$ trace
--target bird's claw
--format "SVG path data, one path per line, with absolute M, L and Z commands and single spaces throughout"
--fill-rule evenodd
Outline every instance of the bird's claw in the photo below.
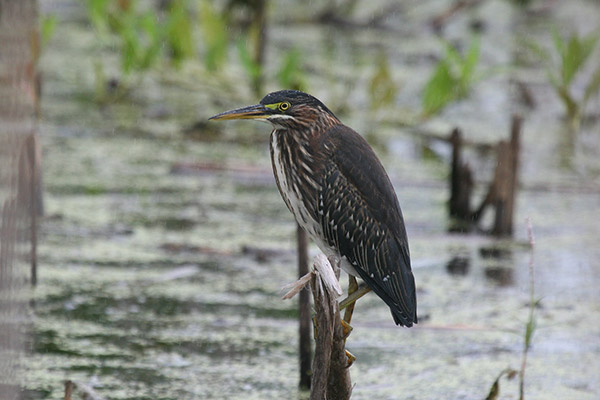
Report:
M 341 319 L 340 322 L 342 326 L 343 330 L 343 336 L 344 340 L 349 336 L 353 329 L 353 327 L 343 319 Z
M 351 353 L 347 350 L 345 350 L 345 352 L 347 359 L 347 364 L 346 368 L 348 368 L 352 366 L 356 359 L 356 357 Z

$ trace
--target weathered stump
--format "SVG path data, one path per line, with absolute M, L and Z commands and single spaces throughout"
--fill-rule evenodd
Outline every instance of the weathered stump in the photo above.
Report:
M 346 335 L 342 326 L 339 305 L 337 300 L 343 293 L 338 281 L 339 268 L 332 265 L 324 255 L 320 254 L 315 258 L 311 271 L 290 286 L 289 291 L 283 298 L 288 299 L 294 296 L 310 283 L 312 293 L 315 312 L 314 322 L 315 326 L 315 349 L 312 367 L 312 372 L 310 400 L 345 400 L 350 398 L 352 387 L 349 371 L 349 362 L 345 349 Z
M 520 145 L 519 144 L 522 119 L 518 116 L 513 116 L 510 142 L 500 141 L 496 147 L 497 161 L 493 179 L 489 186 L 486 194 L 480 205 L 475 211 L 471 211 L 470 200 L 472 192 L 473 181 L 471 171 L 467 164 L 462 162 L 462 147 L 463 143 L 458 128 L 453 131 L 449 140 L 453 146 L 452 167 L 450 182 L 451 190 L 449 205 L 449 215 L 461 224 L 461 230 L 467 230 L 478 223 L 488 206 L 492 206 L 495 210 L 494 222 L 490 232 L 495 235 L 500 236 L 512 235 L 514 211 L 518 182 L 518 174 Z M 457 230 L 455 227 L 450 230 Z
M 350 398 L 352 388 L 348 365 L 348 359 L 345 352 L 345 337 L 341 323 L 341 318 L 337 299 L 342 293 L 334 268 L 323 254 L 315 258 L 313 273 L 311 279 L 311 289 L 314 299 L 316 332 L 315 343 L 315 356 L 313 362 L 313 377 L 311 385 L 311 400 L 342 400 Z

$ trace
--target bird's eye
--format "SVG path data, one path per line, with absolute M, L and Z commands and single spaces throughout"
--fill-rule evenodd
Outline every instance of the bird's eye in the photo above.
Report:
M 288 102 L 283 102 L 279 104 L 279 110 L 281 111 L 285 111 L 289 109 L 290 107 L 290 103 Z

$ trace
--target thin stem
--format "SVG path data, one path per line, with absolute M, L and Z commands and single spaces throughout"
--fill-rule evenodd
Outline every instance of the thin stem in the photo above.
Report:
M 536 305 L 535 297 L 534 278 L 534 249 L 535 241 L 531 221 L 529 217 L 527 217 L 526 222 L 527 226 L 527 230 L 530 248 L 529 271 L 529 293 L 530 297 L 529 302 L 529 314 L 526 328 L 523 352 L 521 366 L 519 374 L 519 400 L 524 400 L 524 387 L 525 373 L 527 362 L 527 358 L 531 343 L 531 339 L 535 328 L 534 314 Z

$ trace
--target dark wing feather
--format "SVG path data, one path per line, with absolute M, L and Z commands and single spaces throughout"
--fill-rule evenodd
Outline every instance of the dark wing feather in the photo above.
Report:
M 319 207 L 320 221 L 326 241 L 338 250 L 354 267 L 360 276 L 371 288 L 390 308 L 396 324 L 410 326 L 417 322 L 415 284 L 411 269 L 408 243 L 402 215 L 395 192 L 383 167 L 369 145 L 358 133 L 342 124 L 331 129 L 321 137 L 319 145 L 323 151 L 321 176 L 323 180 L 319 197 Z

